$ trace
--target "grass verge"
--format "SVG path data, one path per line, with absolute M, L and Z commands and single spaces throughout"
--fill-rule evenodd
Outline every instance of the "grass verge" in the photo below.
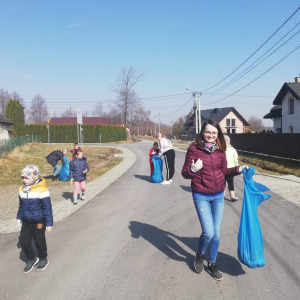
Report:
M 49 165 L 45 158 L 50 152 L 64 148 L 71 150 L 70 145 L 52 145 L 33 143 L 24 145 L 24 146 L 15 148 L 12 152 L 4 155 L 0 159 L 0 171 L 2 179 L 0 183 L 0 186 L 6 186 L 10 185 L 21 184 L 21 180 L 20 177 L 22 169 L 29 164 L 34 164 L 38 166 L 40 171 L 40 177 L 47 179 L 47 185 L 62 185 L 67 183 L 65 182 L 52 182 L 53 167 Z M 115 149 L 109 148 L 88 146 L 84 146 L 83 151 L 89 165 L 90 170 L 87 177 L 87 181 L 91 181 L 100 176 L 120 162 L 123 158 L 114 158 Z M 70 162 L 71 160 L 71 156 L 70 152 L 67 156 Z M 60 161 L 58 165 L 62 165 Z
M 294 175 L 300 177 L 300 161 L 295 161 L 262 155 L 238 151 L 239 157 L 239 161 L 240 165 L 246 164 L 255 168 L 257 171 L 269 174 L 278 175 Z

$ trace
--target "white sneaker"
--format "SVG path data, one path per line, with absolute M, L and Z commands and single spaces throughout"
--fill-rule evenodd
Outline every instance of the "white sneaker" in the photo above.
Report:
M 169 182 L 172 183 L 172 179 L 170 179 Z
M 162 185 L 166 185 L 170 184 L 170 181 L 163 180 L 165 181 L 161 182 Z

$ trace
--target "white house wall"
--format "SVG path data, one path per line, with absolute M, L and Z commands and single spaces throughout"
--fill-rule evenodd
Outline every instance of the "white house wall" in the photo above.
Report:
M 289 91 L 285 96 L 282 102 L 282 133 L 289 133 L 289 127 L 293 125 L 293 132 L 296 133 L 300 133 L 300 100 L 298 100 L 294 98 L 294 114 L 288 114 L 288 98 L 293 97 L 291 93 Z
M 0 140 L 6 139 L 10 139 L 10 133 L 6 130 L 4 128 L 0 127 Z
M 281 133 L 279 132 L 281 131 L 277 132 L 279 131 L 276 129 L 281 129 L 281 117 L 277 117 L 279 118 L 274 118 L 273 121 L 273 129 L 274 133 Z

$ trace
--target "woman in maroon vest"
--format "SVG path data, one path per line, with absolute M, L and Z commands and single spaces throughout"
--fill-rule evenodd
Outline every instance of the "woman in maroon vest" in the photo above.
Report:
M 202 273 L 204 268 L 203 260 L 206 247 L 210 246 L 208 266 L 208 272 L 212 275 L 214 279 L 219 280 L 223 279 L 222 275 L 215 264 L 219 246 L 220 234 L 220 227 L 223 213 L 224 201 L 225 176 L 234 176 L 240 174 L 245 166 L 241 167 L 227 168 L 226 153 L 225 155 L 226 146 L 224 138 L 219 124 L 213 120 L 206 120 L 202 126 L 198 141 L 194 143 L 188 148 L 184 165 L 182 171 L 182 176 L 186 179 L 191 179 L 192 194 L 195 206 L 202 228 L 202 233 L 200 237 L 198 250 L 196 254 L 194 266 L 198 273 Z

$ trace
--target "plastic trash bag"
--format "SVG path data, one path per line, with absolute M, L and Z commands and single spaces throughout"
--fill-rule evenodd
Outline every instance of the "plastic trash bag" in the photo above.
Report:
M 260 203 L 272 197 L 271 195 L 263 194 L 263 192 L 269 191 L 269 188 L 261 184 L 255 182 L 252 178 L 256 171 L 254 168 L 250 167 L 249 169 L 243 169 L 244 181 L 244 194 L 238 238 L 238 257 L 241 262 L 252 268 L 263 267 L 265 264 L 264 247 L 262 234 L 259 221 L 257 214 L 257 210 Z
M 154 167 L 154 171 L 152 177 L 152 181 L 155 183 L 159 183 L 163 181 L 163 177 L 162 173 L 163 167 L 163 160 L 159 157 L 154 155 L 152 158 L 153 163 Z
M 64 159 L 65 165 L 61 167 L 59 175 L 59 180 L 64 181 L 69 181 L 70 179 L 70 167 L 69 162 L 67 157 L 64 157 Z

